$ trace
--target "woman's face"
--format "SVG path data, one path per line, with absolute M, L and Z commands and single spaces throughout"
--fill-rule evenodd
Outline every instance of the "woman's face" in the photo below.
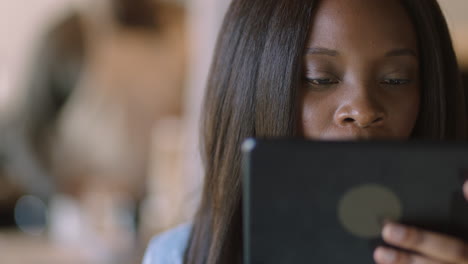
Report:
M 418 116 L 420 97 L 419 62 L 418 45 L 414 28 L 403 7 L 395 0 L 321 0 L 313 20 L 305 58 L 305 66 L 303 87 L 301 95 L 301 130 L 306 138 L 322 140 L 395 139 L 406 139 L 410 136 Z

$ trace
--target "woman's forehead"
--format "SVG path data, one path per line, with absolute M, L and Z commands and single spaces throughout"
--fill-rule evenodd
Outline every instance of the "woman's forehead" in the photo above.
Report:
M 396 48 L 408 48 L 417 49 L 417 37 L 409 16 L 403 6 L 396 0 L 321 0 L 314 15 L 310 35 L 309 46 L 318 46 L 338 50 L 369 50 L 367 49 L 390 50 Z

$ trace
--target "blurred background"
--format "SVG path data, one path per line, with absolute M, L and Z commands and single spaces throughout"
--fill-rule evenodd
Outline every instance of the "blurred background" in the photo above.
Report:
M 198 123 L 204 87 L 218 31 L 230 0 L 2 0 L 0 4 L 0 263 L 89 263 L 95 264 L 118 263 L 140 263 L 149 239 L 160 232 L 190 220 L 196 210 L 201 191 L 202 173 L 198 151 Z M 440 0 L 448 20 L 467 85 L 468 75 L 468 0 Z

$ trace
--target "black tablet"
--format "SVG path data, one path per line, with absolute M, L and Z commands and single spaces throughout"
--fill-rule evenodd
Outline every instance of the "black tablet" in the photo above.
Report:
M 373 252 L 376 246 L 382 243 L 380 233 L 383 220 L 390 219 L 424 228 L 457 236 L 468 241 L 468 203 L 463 199 L 462 187 L 468 167 L 468 145 L 452 143 L 402 142 L 326 142 L 248 139 L 243 146 L 243 212 L 244 264 L 322 263 L 331 264 L 352 263 L 373 264 Z

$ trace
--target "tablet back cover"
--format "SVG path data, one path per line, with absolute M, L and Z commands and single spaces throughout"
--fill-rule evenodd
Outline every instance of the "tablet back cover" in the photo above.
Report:
M 372 253 L 376 246 L 381 243 L 380 232 L 382 220 L 388 218 L 440 232 L 454 234 L 464 239 L 468 238 L 468 207 L 461 190 L 468 164 L 468 146 L 464 144 L 445 143 L 351 142 L 323 142 L 249 139 L 243 146 L 244 157 L 243 166 L 243 216 L 244 260 L 245 264 L 314 263 L 350 263 L 373 264 Z

